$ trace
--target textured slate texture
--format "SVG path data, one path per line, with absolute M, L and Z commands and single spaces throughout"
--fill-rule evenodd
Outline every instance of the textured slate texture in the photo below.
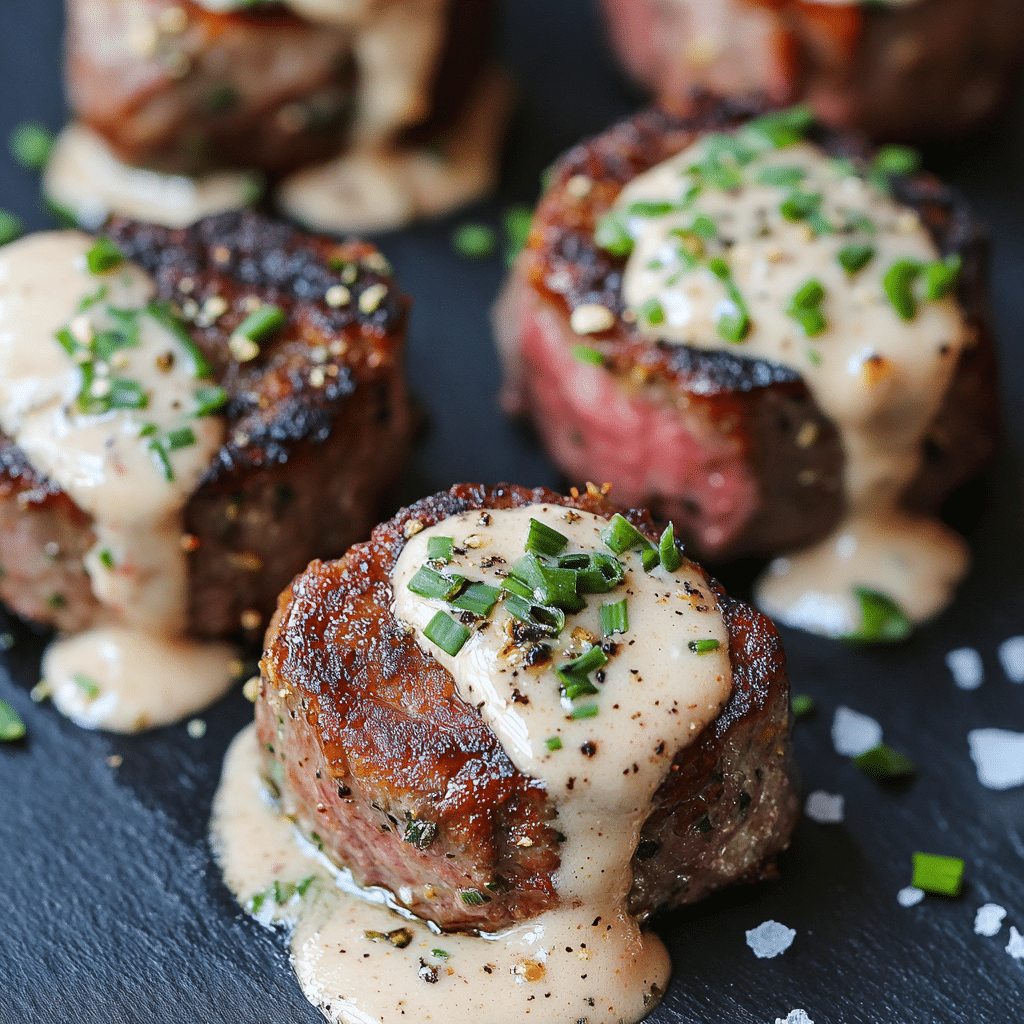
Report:
M 862 651 L 787 633 L 794 690 L 815 696 L 819 713 L 797 727 L 797 748 L 806 788 L 844 794 L 847 820 L 839 826 L 803 821 L 783 862 L 781 883 L 733 893 L 661 923 L 675 961 L 674 981 L 652 1024 L 768 1024 L 801 1006 L 816 1024 L 998 1024 L 1024 1018 L 1024 965 L 1004 953 L 1010 923 L 1024 930 L 1024 788 L 996 794 L 979 786 L 967 750 L 968 729 L 992 726 L 1024 731 L 1024 688 L 1005 679 L 994 653 L 1001 640 L 1024 631 L 1024 498 L 1022 494 L 1024 351 L 1024 126 L 1019 112 L 982 137 L 928 151 L 927 163 L 959 183 L 993 225 L 996 247 L 994 294 L 1002 343 L 1008 441 L 1000 464 L 981 490 L 982 513 L 964 505 L 978 564 L 952 610 L 898 650 Z M 0 697 L 16 705 L 30 729 L 26 744 L 0 748 L 0 1016 L 1 1024 L 315 1024 L 320 1015 L 307 1005 L 291 975 L 282 939 L 241 915 L 220 883 L 204 835 L 223 751 L 252 712 L 237 692 L 207 714 L 207 736 L 191 740 L 182 726 L 131 739 L 83 732 L 29 699 L 42 639 L 14 624 L 15 645 L 0 676 Z M 453 255 L 448 240 L 455 218 L 383 238 L 382 245 L 416 302 L 410 350 L 410 376 L 434 423 L 406 479 L 400 498 L 409 500 L 462 479 L 558 484 L 528 434 L 500 419 L 493 399 L 499 380 L 486 317 L 503 269 L 498 258 L 471 264 Z M 558 152 L 637 106 L 638 101 L 611 68 L 589 0 L 506 0 L 498 43 L 523 90 L 500 195 L 470 213 L 496 224 L 507 203 L 535 198 L 539 172 Z M 59 0 L 6 0 L 0 43 L 0 139 L 19 121 L 36 118 L 56 128 L 63 116 L 57 68 L 61 16 Z M 833 711 L 840 702 L 881 720 L 887 741 L 916 759 L 921 774 L 905 788 L 882 788 L 833 751 L 829 734 Z M 965 857 L 967 883 L 959 900 L 930 897 L 910 910 L 898 906 L 895 893 L 910 882 L 910 855 L 916 849 Z M 0 152 L 0 206 L 16 211 L 33 228 L 47 226 L 34 177 L 16 166 Z M 774 960 L 756 960 L 743 933 L 771 917 L 798 931 L 791 949 Z M 947 650 L 975 646 L 985 659 L 986 682 L 973 693 L 957 690 L 943 661 Z M 973 934 L 974 911 L 987 900 L 1006 906 L 1009 916 L 995 939 Z M 452 381 L 473 383 L 453 401 Z

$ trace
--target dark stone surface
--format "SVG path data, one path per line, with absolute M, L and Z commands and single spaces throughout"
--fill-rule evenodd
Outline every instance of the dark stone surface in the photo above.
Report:
M 993 228 L 995 247 L 993 293 L 1002 346 L 1007 443 L 995 472 L 951 509 L 975 545 L 976 567 L 951 609 L 900 649 L 860 651 L 786 631 L 794 692 L 814 695 L 819 712 L 797 725 L 796 744 L 805 786 L 846 796 L 846 821 L 840 826 L 803 821 L 783 862 L 781 883 L 735 892 L 661 923 L 676 965 L 672 985 L 651 1024 L 768 1024 L 801 1006 L 816 1024 L 1003 1024 L 1024 1016 L 1024 965 L 1004 953 L 1010 924 L 1024 931 L 1024 788 L 997 794 L 980 787 L 968 755 L 966 732 L 982 726 L 1024 731 L 1024 687 L 1006 680 L 995 654 L 1000 641 L 1024 633 L 1024 497 L 1022 493 L 1024 352 L 1024 125 L 1019 111 L 983 136 L 926 150 L 926 163 L 961 186 Z M 29 726 L 28 741 L 0 749 L 0 1023 L 11 1024 L 315 1024 L 320 1015 L 306 1004 L 290 971 L 283 939 L 245 918 L 221 885 L 206 842 L 206 822 L 223 752 L 252 711 L 237 692 L 204 715 L 210 730 L 196 741 L 181 726 L 127 739 L 82 731 L 29 699 L 42 640 L 18 625 L 0 677 L 0 698 L 14 704 Z M 399 498 L 409 501 L 463 479 L 557 485 L 558 481 L 529 437 L 499 417 L 494 398 L 499 379 L 486 314 L 503 272 L 499 258 L 469 264 L 451 253 L 451 226 L 468 216 L 497 224 L 507 203 L 535 198 L 539 173 L 558 152 L 633 109 L 639 102 L 613 70 L 588 0 L 506 0 L 498 41 L 523 92 L 499 196 L 464 215 L 382 238 L 402 286 L 414 299 L 409 375 L 432 415 L 432 429 L 407 475 Z M 0 140 L 23 119 L 58 125 L 63 114 L 58 78 L 59 0 L 6 0 L 0 43 Z M 843 703 L 881 721 L 887 741 L 916 759 L 921 773 L 905 788 L 882 788 L 833 751 L 829 735 L 833 711 Z M 910 910 L 896 904 L 897 891 L 909 883 L 913 850 L 962 856 L 967 863 L 965 890 L 959 899 L 929 898 Z M 51 224 L 40 208 L 36 178 L 13 163 L 0 151 L 0 203 L 37 229 Z M 792 948 L 774 960 L 756 960 L 743 933 L 770 917 L 798 930 Z M 975 646 L 985 659 L 986 681 L 973 693 L 957 690 L 943 661 L 947 650 Z M 995 939 L 973 934 L 974 911 L 988 900 L 1005 906 L 1009 915 Z

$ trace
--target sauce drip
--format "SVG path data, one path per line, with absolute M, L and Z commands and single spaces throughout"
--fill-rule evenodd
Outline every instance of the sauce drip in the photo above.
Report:
M 919 471 L 922 439 L 939 408 L 969 333 L 950 289 L 928 300 L 919 292 L 928 273 L 948 270 L 916 213 L 897 204 L 848 162 L 829 159 L 812 145 L 800 143 L 759 153 L 750 163 L 726 166 L 727 189 L 707 184 L 700 170 L 723 137 L 705 138 L 629 183 L 616 204 L 635 243 L 624 277 L 623 294 L 642 332 L 669 342 L 708 349 L 724 348 L 790 366 L 800 373 L 822 411 L 837 425 L 845 452 L 846 514 L 831 536 L 812 548 L 775 561 L 756 586 L 759 607 L 783 622 L 832 636 L 855 634 L 862 624 L 857 588 L 886 594 L 915 622 L 931 617 L 947 604 L 969 561 L 963 540 L 934 519 L 913 516 L 900 509 L 900 497 Z M 900 315 L 884 280 L 899 263 L 918 268 L 904 292 L 910 303 Z M 839 259 L 851 246 L 860 247 L 865 261 L 852 270 Z
M 84 558 L 97 605 L 91 629 L 53 642 L 44 654 L 43 673 L 58 707 L 81 725 L 126 731 L 167 723 L 208 704 L 228 688 L 233 649 L 227 644 L 199 644 L 186 640 L 187 566 L 181 543 L 181 511 L 223 441 L 223 422 L 215 416 L 197 416 L 198 365 L 173 332 L 147 309 L 156 292 L 152 280 L 140 269 L 124 262 L 103 273 L 90 273 L 85 260 L 93 240 L 75 231 L 34 235 L 0 249 L 0 426 L 21 448 L 37 471 L 54 481 L 93 521 L 94 544 Z M 110 351 L 98 352 L 117 331 L 125 332 Z M 123 396 L 108 408 L 102 399 L 112 394 Z M 56 335 L 66 329 L 63 345 Z
M 545 782 L 564 840 L 555 884 L 560 905 L 500 934 L 480 937 L 439 933 L 344 889 L 344 878 L 305 842 L 262 796 L 257 745 L 251 728 L 239 736 L 229 753 L 214 809 L 213 842 L 230 888 L 263 920 L 278 919 L 294 928 L 291 941 L 296 971 L 307 997 L 335 1021 L 388 1024 L 402 1017 L 465 1024 L 501 1024 L 510 1019 L 573 1023 L 639 1021 L 663 992 L 670 972 L 667 953 L 658 938 L 642 931 L 626 910 L 630 864 L 650 803 L 674 756 L 718 714 L 732 688 L 727 634 L 720 611 L 702 576 L 686 561 L 675 571 L 642 569 L 637 551 L 619 555 L 626 579 L 610 593 L 587 595 L 587 608 L 568 616 L 549 664 L 529 669 L 512 637 L 511 618 L 500 603 L 455 656 L 446 654 L 424 636 L 423 629 L 446 603 L 414 594 L 406 585 L 426 561 L 430 538 L 452 538 L 453 555 L 443 572 L 498 586 L 502 570 L 523 555 L 532 517 L 569 538 L 565 553 L 600 551 L 605 519 L 555 506 L 535 505 L 526 508 L 458 514 L 411 537 L 392 574 L 396 618 L 414 630 L 417 642 L 453 674 L 460 697 L 478 708 L 517 767 Z M 573 719 L 553 668 L 562 665 L 601 633 L 600 606 L 626 598 L 628 624 L 602 673 L 594 717 Z M 698 654 L 688 644 L 716 640 L 708 654 Z M 405 939 L 409 942 L 400 949 L 385 937 Z

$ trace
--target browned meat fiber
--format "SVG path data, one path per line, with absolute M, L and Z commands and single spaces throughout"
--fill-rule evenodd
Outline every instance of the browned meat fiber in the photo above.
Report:
M 594 243 L 595 226 L 628 181 L 683 150 L 702 133 L 732 129 L 768 108 L 762 101 L 724 100 L 705 94 L 691 117 L 678 117 L 657 109 L 646 110 L 571 150 L 557 163 L 549 187 L 538 207 L 525 251 L 514 268 L 497 324 L 507 370 L 506 409 L 532 415 L 551 458 L 572 482 L 611 481 L 618 501 L 643 506 L 676 523 L 694 556 L 715 563 L 742 556 L 768 556 L 813 543 L 827 535 L 843 514 L 844 455 L 836 428 L 820 410 L 799 374 L 790 368 L 739 354 L 651 342 L 623 317 L 622 279 L 627 257 L 612 256 Z M 957 253 L 963 258 L 957 295 L 974 340 L 963 352 L 940 410 L 923 440 L 921 469 L 903 499 L 908 510 L 933 513 L 953 490 L 977 474 L 994 453 L 999 424 L 994 346 L 988 311 L 988 237 L 961 200 L 929 174 L 892 178 L 894 198 L 918 212 L 942 255 Z M 614 313 L 613 327 L 591 336 L 600 354 L 610 401 L 584 404 L 575 397 L 584 386 L 572 378 L 581 368 L 571 355 L 582 339 L 569 326 L 572 311 L 594 302 Z M 657 435 L 628 428 L 631 417 L 640 422 L 673 409 L 685 409 L 688 421 L 700 424 L 678 449 L 666 449 Z M 859 136 L 816 128 L 809 137 L 835 156 L 866 157 L 871 151 Z M 730 511 L 712 479 L 740 480 L 754 492 L 754 500 Z M 612 402 L 622 400 L 622 415 L 611 423 Z M 590 184 L 584 195 L 575 187 L 582 178 Z
M 540 913 L 557 902 L 552 876 L 560 864 L 559 835 L 552 827 L 553 809 L 542 784 L 518 771 L 477 712 L 457 695 L 453 678 L 393 619 L 390 577 L 412 522 L 428 527 L 462 511 L 557 503 L 608 517 L 617 509 L 595 489 L 567 499 L 544 489 L 463 484 L 407 507 L 337 562 L 313 562 L 284 594 L 267 634 L 255 716 L 267 780 L 280 792 L 282 810 L 339 865 L 350 869 L 360 884 L 385 886 L 412 911 L 446 929 L 493 931 Z M 634 858 L 630 910 L 641 916 L 694 901 L 727 884 L 773 877 L 775 856 L 786 846 L 797 814 L 785 657 L 776 631 L 766 616 L 728 597 L 709 579 L 724 604 L 735 687 L 726 706 L 695 742 L 678 751 L 655 798 Z M 657 539 L 647 513 L 632 511 L 627 517 L 653 540 Z M 492 894 L 484 905 L 467 905 L 458 895 L 469 888 Z
M 1024 17 L 1018 0 L 920 0 L 912 4 L 829 3 L 786 0 L 602 0 L 613 43 L 628 71 L 675 111 L 686 111 L 695 87 L 737 96 L 762 91 L 783 103 L 805 98 L 823 121 L 837 127 L 864 130 L 880 140 L 950 135 L 965 131 L 989 117 L 1010 98 L 1024 60 Z
M 179 231 L 118 219 L 107 230 L 130 259 L 155 277 L 159 298 L 173 302 L 228 395 L 226 440 L 184 511 L 189 578 L 189 633 L 206 639 L 246 632 L 253 638 L 261 634 L 283 588 L 315 555 L 339 554 L 368 533 L 378 517 L 381 494 L 399 473 L 415 426 L 403 376 L 404 333 L 409 302 L 397 289 L 382 255 L 370 244 L 354 241 L 339 243 L 307 235 L 247 212 L 212 217 Z M 18 615 L 71 632 L 90 626 L 99 608 L 81 562 L 94 540 L 89 517 L 32 466 L 10 438 L 0 439 L 0 596 Z M 227 340 L 246 315 L 254 298 L 283 308 L 287 322 L 251 362 L 239 363 L 231 354 Z M 352 299 L 341 307 L 326 303 L 326 290 L 338 284 L 341 271 Z M 372 287 L 381 298 L 371 312 L 361 311 L 358 297 Z M 215 318 L 206 313 L 214 296 L 225 311 Z
M 82 121 L 104 138 L 118 158 L 129 164 L 163 171 L 195 174 L 221 168 L 252 168 L 276 174 L 330 158 L 348 145 L 353 117 L 367 103 L 366 86 L 352 47 L 352 31 L 346 27 L 310 23 L 290 12 L 287 4 L 269 4 L 218 14 L 191 0 L 68 0 L 66 81 L 70 106 Z M 493 6 L 489 0 L 451 0 L 447 14 L 447 25 L 424 107 L 399 125 L 429 136 L 458 116 L 486 63 Z

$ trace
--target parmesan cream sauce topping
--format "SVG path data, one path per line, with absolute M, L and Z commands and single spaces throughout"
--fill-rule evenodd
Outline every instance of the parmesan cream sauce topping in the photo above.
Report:
M 233 650 L 226 644 L 193 644 L 182 637 L 186 624 L 187 568 L 182 546 L 181 511 L 221 443 L 224 426 L 217 416 L 196 417 L 198 382 L 194 360 L 171 330 L 145 311 L 156 292 L 151 278 L 127 262 L 99 275 L 89 271 L 85 259 L 93 240 L 77 231 L 33 235 L 0 250 L 0 428 L 15 441 L 38 471 L 56 483 L 92 520 L 95 542 L 84 558 L 98 606 L 93 629 L 52 642 L 43 658 L 43 673 L 59 708 L 81 725 L 124 731 L 167 723 L 208 704 L 228 687 Z M 146 407 L 83 413 L 78 407 L 85 361 L 96 369 L 88 396 L 104 396 L 119 380 L 137 384 L 146 397 Z M 135 344 L 117 348 L 107 361 L 87 357 L 89 340 L 118 326 L 119 311 L 138 332 Z M 187 427 L 195 440 L 167 453 L 168 467 L 155 460 L 150 446 Z M 81 348 L 83 363 L 76 362 L 55 337 L 65 327 Z
M 460 514 L 415 535 L 407 542 L 392 576 L 396 617 L 414 631 L 418 644 L 452 672 L 460 696 L 478 709 L 518 768 L 544 782 L 557 814 L 556 826 L 565 836 L 555 882 L 561 905 L 496 936 L 439 935 L 366 899 L 346 894 L 344 877 L 300 838 L 262 795 L 257 744 L 252 728 L 240 735 L 229 752 L 214 809 L 213 842 L 229 886 L 262 920 L 279 920 L 293 927 L 292 948 L 297 975 L 308 998 L 334 1020 L 357 1024 L 442 1020 L 449 1024 L 505 1024 L 509 1019 L 596 1024 L 639 1020 L 666 986 L 671 966 L 658 937 L 642 932 L 625 907 L 641 823 L 676 751 L 694 739 L 727 702 L 732 683 L 727 631 L 713 594 L 689 562 L 670 574 L 660 566 L 645 574 L 638 553 L 620 554 L 626 580 L 610 593 L 587 595 L 587 609 L 568 617 L 550 664 L 528 669 L 510 634 L 510 617 L 500 602 L 454 657 L 445 654 L 423 636 L 423 627 L 446 605 L 414 595 L 406 585 L 426 559 L 430 537 L 452 537 L 455 552 L 445 571 L 500 587 L 503 571 L 522 556 L 532 516 L 570 538 L 564 553 L 607 551 L 599 538 L 605 519 L 553 505 Z M 600 708 L 596 717 L 573 720 L 561 698 L 553 666 L 561 666 L 585 647 L 583 631 L 600 638 L 600 605 L 627 598 L 628 631 L 613 637 L 616 645 L 593 700 Z M 366 932 L 394 936 L 408 929 L 408 946 L 369 939 Z M 717 649 L 697 655 L 688 642 L 718 640 Z M 552 736 L 562 741 L 561 749 L 548 749 Z
M 899 316 L 883 285 L 883 276 L 901 259 L 927 264 L 940 260 L 934 244 L 915 212 L 898 205 L 848 163 L 831 159 L 806 142 L 764 152 L 739 171 L 742 183 L 728 191 L 705 185 L 689 203 L 684 200 L 700 176 L 688 170 L 705 160 L 714 139 L 705 138 L 629 183 L 617 201 L 635 243 L 624 277 L 623 295 L 642 332 L 667 342 L 767 359 L 798 370 L 821 409 L 837 426 L 845 453 L 846 514 L 831 535 L 815 546 L 776 560 L 758 582 L 755 595 L 761 608 L 783 622 L 828 635 L 856 634 L 863 618 L 855 587 L 880 592 L 896 602 L 913 622 L 927 619 L 947 605 L 970 560 L 963 540 L 936 520 L 914 516 L 899 509 L 899 498 L 919 470 L 921 442 L 940 406 L 969 333 L 953 296 L 918 300 L 911 319 Z M 823 286 L 824 298 L 810 305 L 810 334 L 788 310 L 801 287 L 811 280 Z M 749 333 L 735 344 L 723 341 L 718 329 L 742 312 L 736 295 L 749 312 Z M 782 205 L 794 194 L 822 198 L 809 217 L 786 219 Z M 861 269 L 851 272 L 839 265 L 838 252 L 856 242 L 874 253 Z M 637 203 L 675 204 L 669 213 L 656 216 L 633 216 Z M 713 222 L 704 239 L 690 232 L 698 215 Z M 727 276 L 711 272 L 713 258 L 724 260 Z M 819 216 L 839 230 L 815 230 Z M 761 184 L 763 176 L 789 180 L 784 184 Z M 924 282 L 922 270 L 910 293 Z

